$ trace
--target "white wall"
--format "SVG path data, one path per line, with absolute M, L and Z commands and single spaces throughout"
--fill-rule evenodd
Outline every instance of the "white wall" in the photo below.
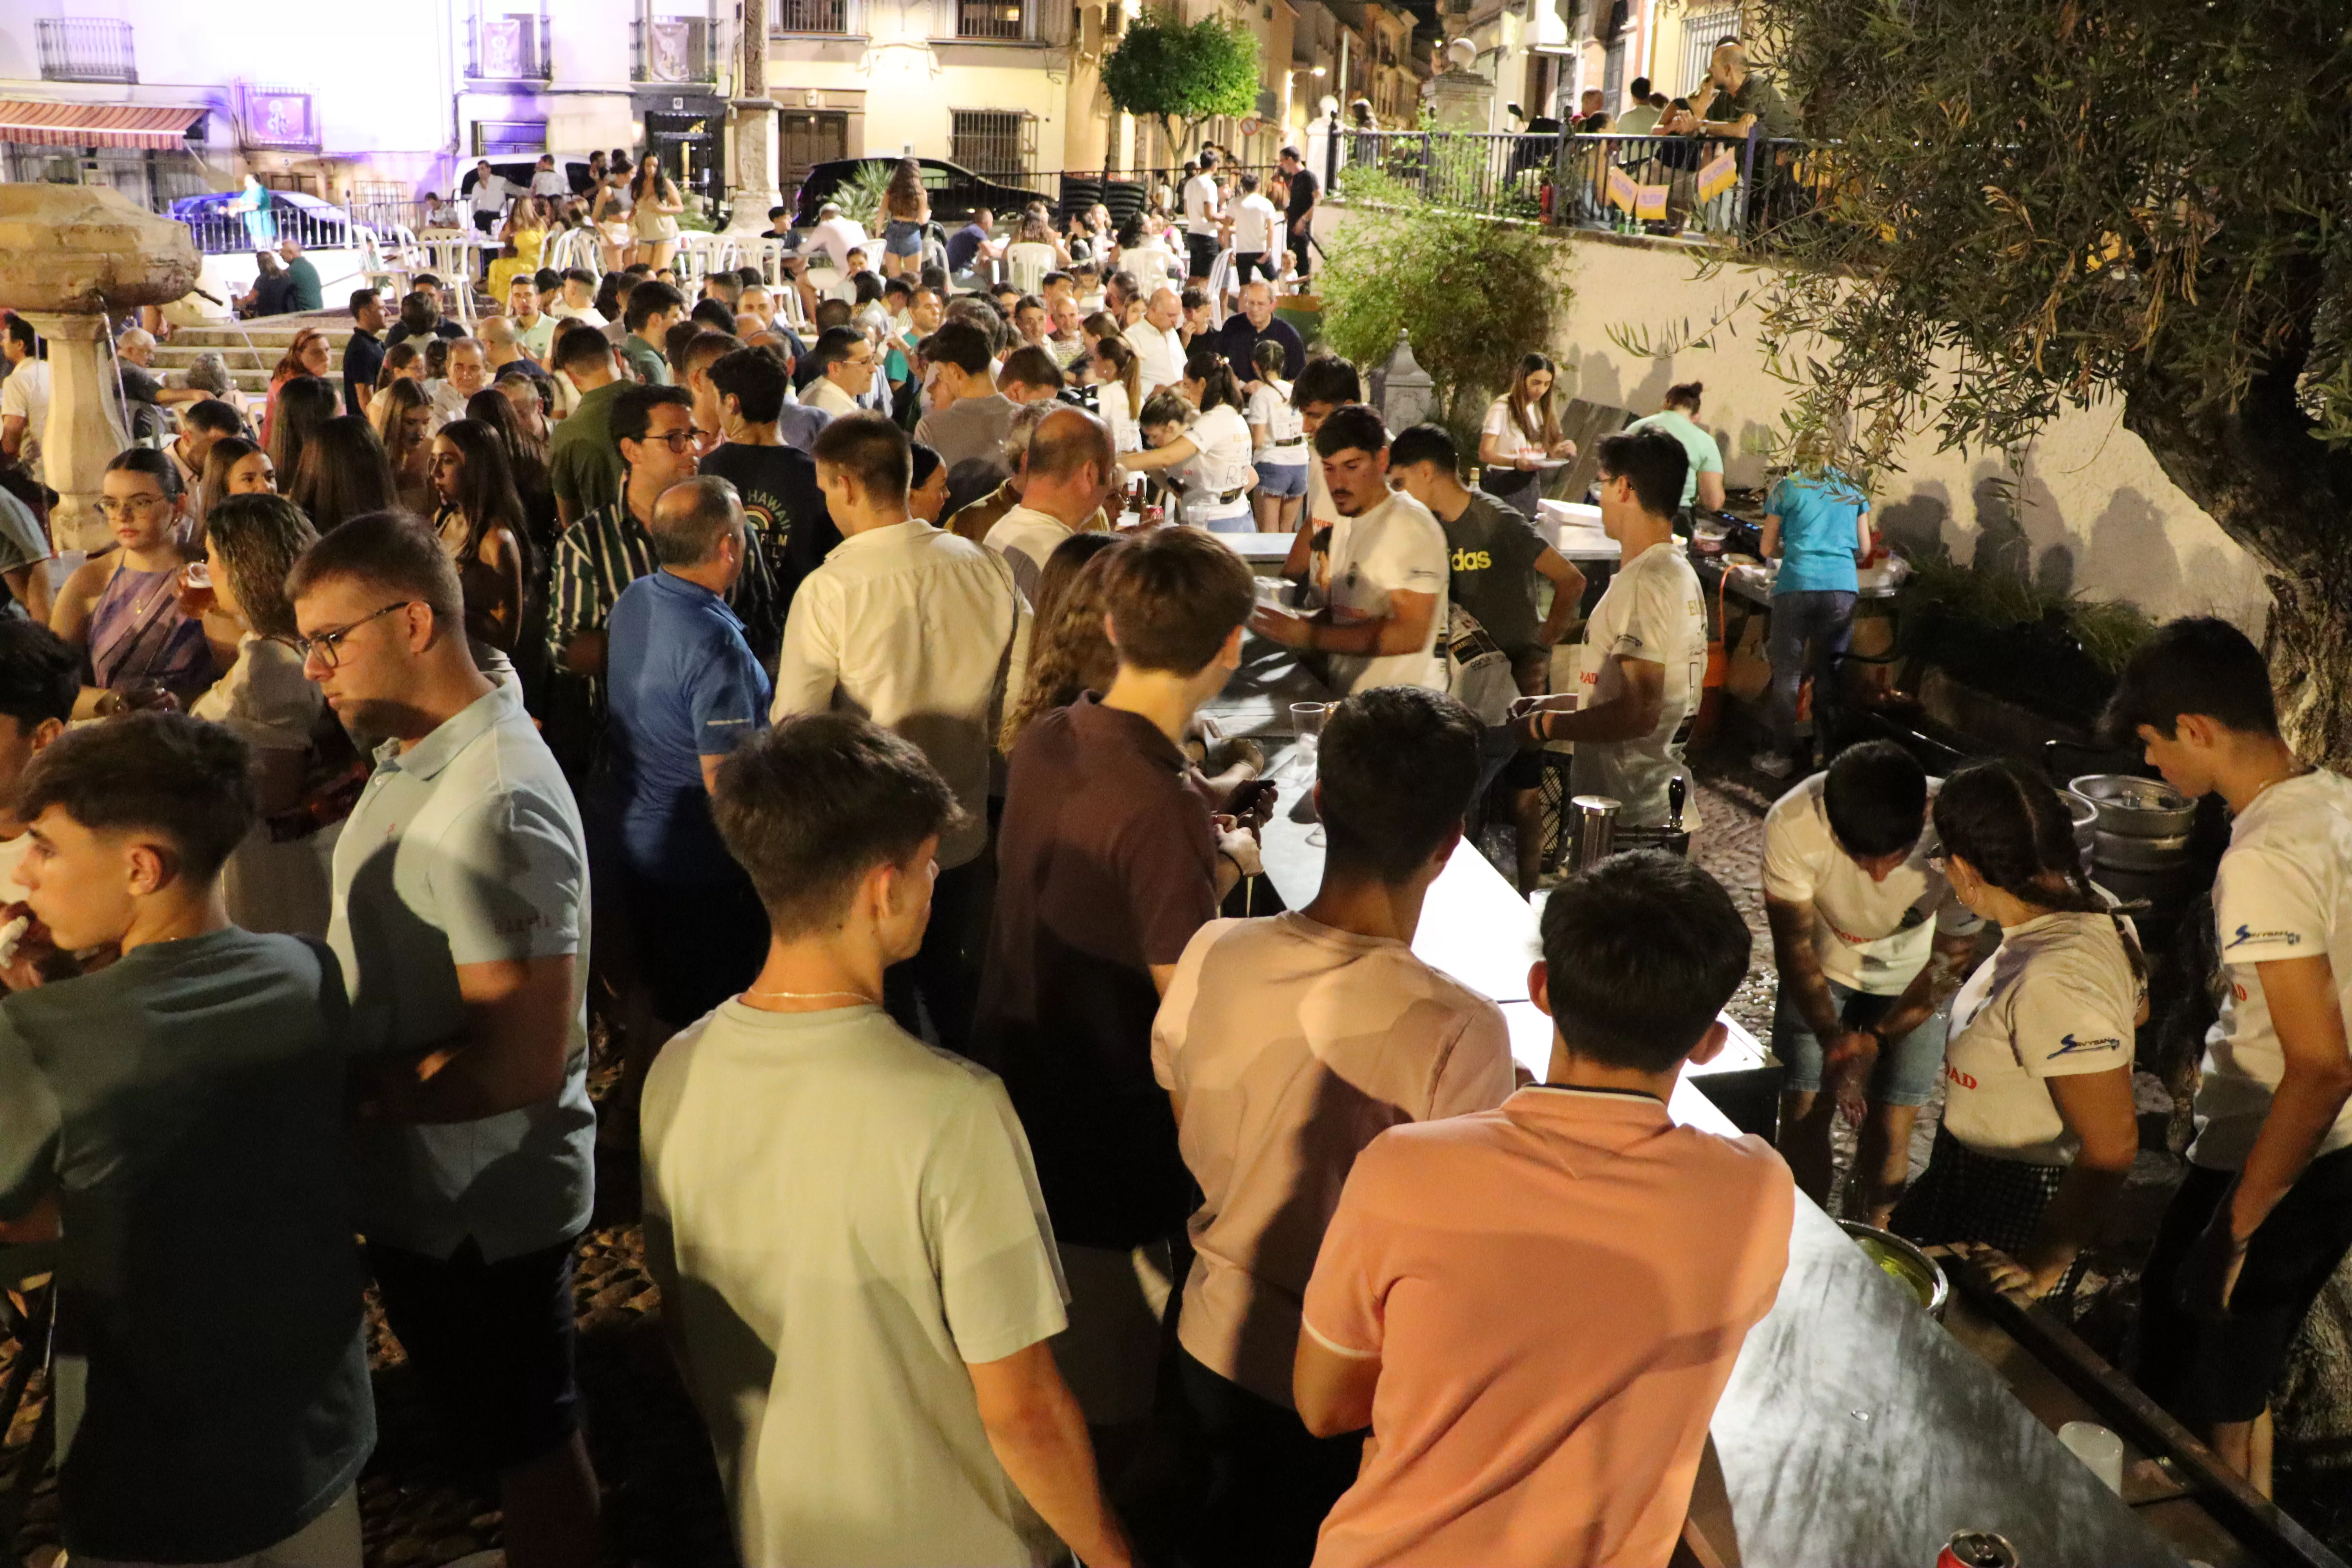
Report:
M 1998 454 L 1938 452 L 1932 433 L 1915 437 L 1899 451 L 1902 472 L 1882 476 L 1876 499 L 1882 526 L 1900 543 L 1943 540 L 1958 560 L 2024 563 L 2042 580 L 2097 598 L 2130 601 L 2156 616 L 2218 613 L 2258 634 L 2270 600 L 2255 561 L 2168 479 L 2140 438 L 2121 427 L 2118 405 L 2109 402 L 2053 420 L 2029 449 L 2011 500 L 1996 489 L 2008 471 Z M 1561 340 L 1550 345 L 1571 393 L 1591 401 L 1653 413 L 1669 384 L 1697 380 L 1706 384 L 1702 421 L 1722 440 L 1731 485 L 1759 485 L 1790 390 L 1765 370 L 1754 300 L 1735 310 L 1734 302 L 1769 279 L 1756 269 L 1728 268 L 1702 279 L 1696 256 L 1680 247 L 1580 235 L 1559 241 L 1561 279 L 1575 291 Z M 1700 328 L 1720 316 L 1708 345 L 1657 359 L 1632 355 L 1610 338 L 1612 326 L 1653 342 Z M 1325 207 L 1327 226 L 1345 222 L 1344 210 Z

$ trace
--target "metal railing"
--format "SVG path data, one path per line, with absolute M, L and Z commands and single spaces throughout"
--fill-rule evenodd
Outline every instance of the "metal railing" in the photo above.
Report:
M 137 77 L 131 24 L 119 20 L 94 18 L 40 18 L 37 20 L 37 48 L 42 79 L 55 81 L 137 84 Z
M 1075 7 L 1059 0 L 936 0 L 936 37 L 944 41 L 998 44 L 1059 45 L 1067 42 Z
M 474 80 L 540 80 L 549 79 L 551 55 L 551 26 L 548 16 L 523 13 L 495 15 L 477 13 L 468 32 L 467 76 Z
M 1402 184 L 1433 205 L 1555 226 L 1731 239 L 1817 211 L 1829 187 L 1821 151 L 1811 143 L 1751 137 L 1502 134 L 1345 131 L 1329 142 L 1326 174 L 1330 189 L 1345 196 L 1352 174 L 1373 171 Z
M 200 253 L 206 255 L 249 253 L 268 248 L 283 239 L 293 238 L 306 249 L 346 249 L 357 243 L 353 222 L 341 215 L 324 215 L 296 208 L 278 207 L 266 212 L 247 213 L 217 212 L 184 219 Z
M 772 37 L 808 36 L 831 37 L 860 36 L 866 31 L 862 0 L 775 0 L 770 10 L 770 32 Z

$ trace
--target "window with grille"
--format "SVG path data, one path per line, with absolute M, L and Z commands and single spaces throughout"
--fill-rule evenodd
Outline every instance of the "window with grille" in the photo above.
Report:
M 1686 16 L 1684 26 L 1685 68 L 1680 92 L 1684 97 L 1696 93 L 1706 81 L 1713 50 L 1722 42 L 1738 37 L 1740 31 L 1740 11 L 1736 5 Z
M 638 81 L 674 82 L 703 82 L 715 80 L 717 72 L 712 24 L 707 16 L 654 14 L 640 16 L 631 24 L 635 40 L 632 79 Z
M 1034 165 L 1035 153 L 1035 119 L 1024 111 L 992 110 L 951 110 L 950 160 L 985 178 L 1012 184 L 1026 180 Z
M 1029 36 L 1028 22 L 1031 0 L 955 0 L 956 37 L 996 41 L 1021 41 Z
M 772 35 L 805 35 L 834 36 L 855 35 L 863 32 L 862 9 L 856 0 L 772 0 L 769 16 Z

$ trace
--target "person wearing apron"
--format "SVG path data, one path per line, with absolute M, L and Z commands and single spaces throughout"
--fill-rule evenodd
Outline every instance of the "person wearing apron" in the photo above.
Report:
M 1522 359 L 1508 394 L 1491 404 L 1483 427 L 1479 446 L 1482 489 L 1533 521 L 1537 514 L 1545 462 L 1574 458 L 1577 448 L 1561 432 L 1551 402 L 1557 376 L 1553 362 L 1542 353 L 1529 353 Z
M 1183 523 L 1221 532 L 1245 533 L 1256 531 L 1248 493 L 1255 481 L 1248 427 L 1240 412 L 1221 402 L 1200 413 L 1177 392 L 1161 392 L 1147 401 L 1139 420 L 1148 449 L 1118 456 L 1119 468 L 1126 471 L 1157 472 L 1179 489 Z

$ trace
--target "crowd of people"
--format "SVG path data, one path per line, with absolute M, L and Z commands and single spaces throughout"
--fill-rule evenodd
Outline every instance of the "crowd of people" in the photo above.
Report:
M 1228 320 L 1128 270 L 1053 269 L 1037 298 L 961 292 L 885 236 L 898 266 L 793 313 L 755 279 L 717 273 L 691 302 L 652 257 L 604 275 L 520 273 L 472 335 L 445 318 L 441 280 L 355 298 L 339 389 L 315 336 L 290 347 L 254 421 L 219 397 L 177 405 L 177 431 L 112 459 L 100 506 L 113 540 L 47 590 L 38 510 L 0 499 L 0 537 L 25 533 L 0 635 L 0 1240 L 62 1239 L 59 1310 L 89 1392 L 61 1496 L 68 1547 L 94 1562 L 360 1561 L 355 1479 L 373 1444 L 362 1294 L 371 1279 L 452 1451 L 495 1479 L 517 1568 L 596 1561 L 599 1504 L 572 1370 L 572 1271 L 601 1138 L 639 1152 L 647 1263 L 748 1563 L 1664 1563 L 1676 1548 L 1716 1403 L 1786 1270 L 1795 1194 L 1831 1197 L 1831 1118 L 1862 1123 L 1851 1201 L 1865 1218 L 1965 1256 L 2024 1300 L 2068 1288 L 2137 1149 L 2129 1071 L 2147 969 L 2134 931 L 2084 879 L 2057 793 L 2000 761 L 1934 779 L 1891 744 L 1853 746 L 1794 784 L 1766 818 L 1763 872 L 1787 1079 L 1778 1144 L 1675 1126 L 1665 1107 L 1684 1069 L 1720 1052 L 1751 938 L 1727 892 L 1682 856 L 1637 846 L 1551 889 L 1528 992 L 1554 1026 L 1543 1077 L 1516 1068 L 1498 1005 L 1414 955 L 1424 899 L 1491 797 L 1514 815 L 1532 890 L 1542 746 L 1572 741 L 1571 789 L 1614 798 L 1636 846 L 1696 831 L 1681 740 L 1705 679 L 1706 608 L 1677 521 L 1723 499 L 1696 384 L 1595 450 L 1594 498 L 1622 558 L 1600 594 L 1530 526 L 1528 475 L 1566 456 L 1549 360 L 1529 356 L 1467 453 L 1438 425 L 1391 432 L 1346 361 L 1305 353 L 1255 276 Z M 2148 1265 L 2137 1375 L 2265 1486 L 2269 1378 L 2314 1295 L 2352 1243 L 2352 1063 L 2331 955 L 2352 938 L 2352 787 L 2286 750 L 2260 654 L 2234 628 L 2201 619 L 2165 627 L 2126 671 L 2113 716 L 2170 782 L 2238 814 L 2215 900 L 2231 992 L 2206 1065 L 2191 1169 Z M 1255 637 L 1297 653 L 1334 697 L 1308 790 L 1324 859 L 1312 900 L 1281 910 L 1260 853 L 1279 789 L 1206 715 Z M 1773 515 L 1788 546 L 1834 555 L 1855 514 L 1782 491 Z M 1216 533 L 1296 528 L 1276 594 Z M 1908 1180 L 1909 1128 L 1941 1078 L 1945 1113 L 1926 1173 Z M 1136 477 L 1171 479 L 1182 524 L 1150 514 Z M 620 1079 L 591 1103 L 592 1016 Z M 1552 692 L 1553 649 L 1582 621 L 1570 690 Z M 40 353 L 11 322 L 11 385 Z

